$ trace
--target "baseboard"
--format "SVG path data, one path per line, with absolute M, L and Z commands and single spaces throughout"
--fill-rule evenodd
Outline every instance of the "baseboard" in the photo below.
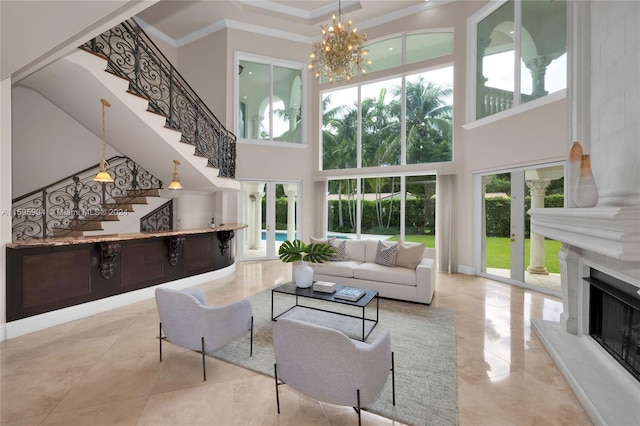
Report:
M 155 287 L 163 287 L 177 289 L 181 289 L 203 284 L 207 282 L 227 277 L 235 273 L 236 267 L 235 263 L 226 268 L 146 288 L 125 293 L 102 299 L 41 314 L 0 325 L 0 335 L 4 340 L 13 338 L 86 317 L 149 299 L 155 297 Z
M 468 275 L 476 275 L 475 268 L 474 266 L 470 266 L 458 264 L 457 269 L 459 274 L 460 273 Z

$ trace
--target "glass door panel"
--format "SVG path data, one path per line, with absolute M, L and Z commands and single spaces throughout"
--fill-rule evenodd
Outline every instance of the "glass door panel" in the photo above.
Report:
M 279 247 L 284 239 L 295 239 L 297 234 L 297 198 L 299 194 L 299 183 L 263 182 L 242 182 L 243 204 L 242 208 L 244 221 L 248 226 L 242 234 L 242 259 L 277 259 Z
M 482 176 L 482 210 L 481 272 L 497 279 L 559 295 L 560 289 L 559 263 L 557 257 L 561 244 L 530 232 L 530 219 L 527 211 L 531 208 L 563 207 L 564 169 L 562 165 L 545 167 L 533 167 L 520 170 Z

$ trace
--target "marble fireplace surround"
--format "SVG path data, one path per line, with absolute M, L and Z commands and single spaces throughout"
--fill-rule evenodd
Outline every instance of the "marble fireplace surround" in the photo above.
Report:
M 562 247 L 559 254 L 562 284 L 563 310 L 560 323 L 537 320 L 533 322 L 532 326 L 563 374 L 587 413 L 595 424 L 626 425 L 640 425 L 640 384 L 620 365 L 588 334 L 589 304 L 589 285 L 581 278 L 589 276 L 591 267 L 631 284 L 640 290 L 640 207 L 629 207 L 611 207 L 547 209 L 531 209 L 531 231 L 562 242 Z

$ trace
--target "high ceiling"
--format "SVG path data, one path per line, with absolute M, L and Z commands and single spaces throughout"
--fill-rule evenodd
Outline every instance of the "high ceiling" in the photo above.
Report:
M 338 14 L 339 1 L 319 0 L 200 0 L 196 1 L 184 0 L 161 0 L 138 15 L 145 23 L 151 25 L 167 42 L 180 46 L 186 44 L 204 35 L 226 27 L 249 29 L 261 33 L 278 35 L 283 38 L 310 43 L 318 36 L 321 24 L 328 23 L 332 14 Z M 341 5 L 343 16 L 353 21 L 361 30 L 408 16 L 431 7 L 451 0 L 342 0 Z

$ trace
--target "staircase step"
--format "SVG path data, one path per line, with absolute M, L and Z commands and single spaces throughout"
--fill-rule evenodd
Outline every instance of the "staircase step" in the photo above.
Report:
M 107 221 L 118 221 L 120 220 L 118 215 L 114 214 L 105 214 L 103 215 L 97 214 L 95 215 L 89 215 L 84 218 L 88 221 L 100 221 L 98 222 Z
M 55 238 L 68 237 L 72 238 L 76 238 L 83 237 L 84 235 L 83 231 L 66 229 L 67 228 L 53 228 L 52 231 L 52 236 Z
M 115 204 L 119 205 L 128 204 L 148 204 L 145 196 L 119 196 L 113 198 L 115 202 Z
M 70 222 L 68 229 L 73 230 L 81 231 L 98 230 L 103 230 L 101 221 L 79 219 L 75 219 Z
M 155 188 L 151 189 L 147 189 L 127 190 L 125 195 L 130 196 L 136 196 L 155 197 L 159 197 L 160 195 L 160 189 Z
M 133 205 L 129 203 L 120 203 L 118 204 L 109 204 L 105 205 L 105 208 L 107 212 L 107 214 L 113 214 L 118 215 L 118 213 L 123 212 L 134 212 Z

